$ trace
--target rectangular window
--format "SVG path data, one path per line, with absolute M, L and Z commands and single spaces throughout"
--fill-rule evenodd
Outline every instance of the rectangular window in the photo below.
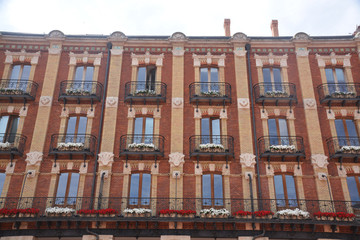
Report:
M 5 173 L 0 173 L 0 196 L 1 196 L 3 189 L 5 181 L 6 175 Z
M 358 134 L 356 128 L 355 122 L 353 120 L 349 119 L 335 119 L 335 124 L 339 145 L 339 147 L 344 146 L 360 146 L 359 141 Z
M 87 117 L 81 116 L 74 116 L 68 118 L 68 121 L 66 133 L 66 137 L 65 142 L 76 142 L 83 143 L 85 142 L 85 138 L 87 122 Z
M 201 88 L 201 92 L 205 92 L 214 91 L 218 92 L 219 90 L 219 84 L 218 86 L 219 79 L 218 72 L 218 68 L 215 68 L 207 67 L 205 68 L 200 68 L 200 76 Z
M 264 91 L 266 92 L 279 91 L 283 91 L 282 81 L 281 74 L 281 69 L 279 68 L 263 68 L 263 81 L 265 85 L 264 87 Z
M 288 145 L 290 144 L 289 139 L 287 122 L 286 119 L 276 118 L 278 119 L 268 119 L 268 128 L 270 139 L 270 145 Z
M 280 174 L 282 175 L 275 175 L 274 178 L 275 192 L 276 196 L 277 206 L 282 207 L 296 207 L 298 206 L 297 199 L 296 188 L 295 184 L 294 177 L 290 175 Z
M 15 141 L 18 125 L 19 121 L 19 117 L 17 116 L 4 116 L 0 117 L 0 142 L 7 142 L 12 143 Z
M 153 143 L 154 120 L 154 119 L 150 117 L 136 117 L 134 121 L 134 143 L 146 143 L 148 144 Z
M 31 65 L 14 65 L 12 68 L 9 83 L 7 87 L 11 89 L 20 89 L 24 91 L 28 90 L 27 89 L 27 82 L 22 82 L 29 80 L 30 74 Z
M 202 190 L 203 206 L 211 206 L 215 207 L 216 206 L 223 206 L 223 186 L 222 175 L 218 174 L 204 174 L 202 177 Z
M 212 143 L 217 144 L 221 144 L 221 134 L 220 119 L 216 118 L 202 118 L 201 121 L 201 143 L 203 144 Z
M 328 88 L 329 94 L 331 94 L 337 91 L 342 92 L 348 92 L 348 87 L 346 83 L 345 75 L 344 74 L 344 70 L 341 68 L 326 68 L 325 71 L 326 79 L 328 84 Z
M 78 190 L 79 178 L 79 173 L 61 173 L 59 177 L 59 178 L 56 197 L 55 204 L 58 205 L 73 205 L 76 203 L 76 199 Z
M 151 90 L 155 91 L 156 71 L 156 66 L 151 65 L 149 66 L 144 67 L 140 67 L 138 68 L 137 81 L 137 86 L 136 90 Z
M 351 200 L 353 203 L 354 204 L 358 204 L 360 200 L 359 191 L 359 184 L 360 180 L 358 176 L 348 176 L 347 179 L 347 183 L 350 196 Z
M 140 202 L 140 205 L 145 206 L 150 204 L 151 190 L 151 174 L 145 173 L 135 173 L 131 175 L 130 183 L 129 200 L 129 204 L 132 205 L 138 205 Z
M 92 66 L 77 66 L 75 70 L 74 81 L 73 86 L 72 84 L 72 89 L 88 91 L 91 92 L 92 88 L 92 84 L 94 71 L 94 67 Z

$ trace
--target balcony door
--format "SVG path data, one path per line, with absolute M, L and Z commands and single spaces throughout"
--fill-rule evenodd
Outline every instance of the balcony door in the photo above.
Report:
M 326 79 L 328 84 L 328 88 L 329 94 L 330 95 L 336 92 L 336 91 L 341 92 L 348 92 L 348 86 L 347 86 L 345 77 L 344 72 L 342 68 L 326 68 L 325 71 Z
M 151 174 L 147 173 L 134 173 L 132 174 L 131 175 L 130 183 L 129 200 L 129 205 L 131 205 L 134 207 L 143 207 L 147 206 L 148 209 L 150 204 L 151 188 Z
M 78 191 L 79 180 L 80 176 L 79 173 L 67 172 L 65 173 L 61 173 L 59 177 L 57 190 L 55 202 L 55 205 L 70 206 L 75 205 Z
M 263 68 L 263 78 L 265 86 L 264 89 L 265 93 L 268 92 L 279 91 L 283 91 L 282 81 L 281 74 L 281 69 L 279 68 Z
M 224 205 L 223 200 L 223 180 L 222 175 L 218 174 L 204 174 L 202 177 L 202 205 L 205 207 L 220 207 Z
M 268 119 L 268 123 L 269 137 L 270 145 L 288 145 L 290 144 L 289 139 L 288 128 L 286 119 L 278 118 L 276 119 Z
M 13 65 L 10 77 L 7 87 L 7 88 L 12 89 L 18 89 L 23 91 L 26 92 L 27 88 L 27 81 L 29 80 L 31 65 Z
M 297 199 L 296 188 L 295 184 L 294 177 L 290 175 L 280 174 L 282 175 L 275 175 L 274 177 L 274 181 L 276 198 L 277 206 L 280 207 L 296 207 L 298 206 Z
M 75 71 L 74 82 L 72 86 L 72 89 L 75 90 L 79 90 L 91 92 L 92 88 L 92 84 L 94 71 L 94 67 L 92 66 L 77 66 Z
M 356 128 L 355 122 L 353 120 L 349 119 L 335 119 L 335 123 L 338 141 L 339 147 L 346 146 L 359 146 L 359 141 L 358 134 Z
M 138 68 L 137 83 L 136 89 L 137 91 L 146 90 L 150 90 L 155 91 L 156 71 L 156 66 L 150 65 L 151 66 L 141 67 Z
M 135 117 L 134 130 L 134 138 L 132 142 L 135 143 L 141 143 L 152 144 L 153 142 L 154 121 L 155 120 L 151 117 L 137 117 L 136 119 Z
M 220 119 L 218 118 L 202 118 L 201 121 L 201 144 L 213 143 L 214 144 L 221 144 L 221 134 Z
M 0 142 L 6 143 L 4 142 L 14 143 L 16 138 L 17 128 L 18 128 L 19 118 L 18 116 L 7 115 L 5 116 L 1 116 L 0 119 Z
M 73 116 L 68 118 L 65 141 L 63 142 L 70 142 L 81 143 L 85 143 L 85 138 L 87 122 L 87 117 L 81 116 Z
M 200 68 L 200 77 L 201 87 L 200 91 L 203 93 L 212 91 L 213 92 L 219 92 L 219 81 L 218 68 L 208 67 L 204 68 Z

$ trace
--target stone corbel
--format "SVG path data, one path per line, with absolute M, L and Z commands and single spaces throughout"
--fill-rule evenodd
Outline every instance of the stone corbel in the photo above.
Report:
M 41 152 L 33 151 L 35 152 L 30 152 L 26 154 L 27 156 L 25 161 L 27 162 L 27 166 L 39 166 L 41 161 L 42 161 L 43 157 L 43 153 Z
M 134 108 L 129 108 L 128 111 L 128 116 L 126 117 L 131 118 L 135 118 L 136 114 L 136 113 Z
M 51 173 L 54 174 L 59 174 L 60 172 L 60 164 L 55 164 L 57 165 L 53 164 L 52 165 Z
M 337 166 L 338 173 L 339 177 L 345 177 L 346 179 L 347 175 L 347 172 L 345 167 L 343 166 Z
M 327 166 L 329 163 L 327 160 L 328 157 L 323 154 L 313 154 L 311 157 L 311 164 L 312 164 L 314 168 L 327 169 Z
M 20 117 L 26 117 L 27 115 L 28 110 L 28 106 L 24 107 L 21 107 L 19 114 Z
M 152 164 L 151 169 L 151 173 L 152 175 L 156 175 L 159 174 L 159 169 L 158 165 Z
M 36 170 L 28 170 L 27 173 L 27 178 L 34 178 L 36 175 Z
M 223 176 L 227 176 L 230 175 L 230 165 L 226 164 L 223 164 L 222 169 L 222 174 Z
M 274 176 L 274 169 L 272 165 L 266 165 L 266 175 L 269 176 Z
M 174 152 L 174 153 L 169 154 L 169 162 L 171 167 L 180 167 L 185 163 L 184 159 L 185 155 L 182 153 L 178 152 Z
M 294 176 L 303 176 L 302 169 L 300 165 L 296 164 L 294 166 Z
M 176 179 L 176 178 L 179 179 L 181 178 L 181 174 L 180 171 L 173 171 L 172 173 L 172 177 Z
M 319 175 L 318 176 L 319 180 L 321 180 L 322 181 L 327 179 L 327 174 L 322 172 L 321 172 L 317 174 Z
M 111 167 L 114 161 L 114 154 L 111 152 L 102 152 L 97 156 L 99 157 L 98 162 L 100 167 L 107 166 Z
M 220 113 L 220 119 L 227 119 L 228 118 L 227 114 L 227 110 L 225 109 L 226 110 L 221 110 Z
M 195 163 L 194 168 L 195 175 L 202 175 L 203 173 L 202 167 L 201 163 L 197 164 L 196 165 Z
M 8 175 L 6 174 L 10 174 L 14 173 L 15 166 L 15 162 L 11 163 L 12 162 L 9 162 L 6 167 L 5 174 Z
M 109 171 L 107 170 L 102 170 L 100 173 L 100 177 L 104 176 L 104 179 L 107 179 L 109 176 Z
M 335 112 L 332 110 L 326 109 L 326 112 L 328 120 L 335 120 Z
M 240 155 L 240 165 L 241 163 L 242 167 L 253 168 L 254 168 L 254 167 L 256 163 L 256 156 L 254 154 L 250 153 L 244 153 Z
M 128 175 L 132 174 L 131 173 L 131 165 L 126 163 L 124 163 L 123 170 L 123 174 Z

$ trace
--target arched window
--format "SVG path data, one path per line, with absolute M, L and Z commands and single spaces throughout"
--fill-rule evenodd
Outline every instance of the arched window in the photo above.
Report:
M 133 206 L 142 207 L 149 207 L 150 203 L 151 189 L 151 174 L 149 173 L 135 173 L 131 174 L 130 182 L 129 199 L 129 205 Z
M 63 206 L 71 205 L 75 205 L 78 191 L 78 188 L 80 175 L 79 173 L 69 172 L 65 172 L 60 174 L 58 181 L 56 197 L 55 204 L 58 205 L 65 205 Z
M 220 207 L 224 205 L 223 200 L 223 179 L 221 174 L 204 174 L 202 177 L 202 205 L 208 207 Z
M 274 175 L 274 185 L 275 189 L 276 201 L 278 207 L 296 207 L 298 206 L 297 199 L 296 188 L 294 179 L 295 178 L 291 175 L 284 174 Z

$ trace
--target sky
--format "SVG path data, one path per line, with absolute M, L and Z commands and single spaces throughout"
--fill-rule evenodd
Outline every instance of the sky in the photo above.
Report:
M 182 32 L 188 36 L 224 36 L 223 22 L 225 18 L 231 19 L 231 34 L 242 32 L 249 36 L 271 36 L 270 24 L 272 19 L 278 19 L 280 36 L 293 36 L 299 32 L 305 32 L 311 36 L 351 35 L 360 23 L 360 0 L 252 0 L 248 1 L 238 0 L 182 0 L 178 1 L 166 0 L 0 0 L 0 31 L 46 34 L 53 30 L 59 30 L 66 34 L 99 34 L 108 35 L 116 31 L 120 31 L 129 36 L 140 35 L 161 35 L 168 36 L 175 32 Z

